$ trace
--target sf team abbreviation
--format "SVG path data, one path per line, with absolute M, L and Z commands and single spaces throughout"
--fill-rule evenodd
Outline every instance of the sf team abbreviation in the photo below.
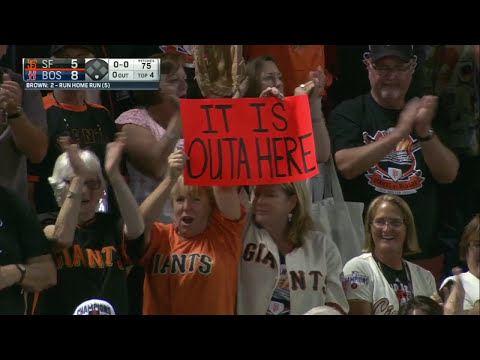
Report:
M 139 59 L 101 58 L 67 59 L 60 58 L 23 58 L 23 77 L 26 90 L 50 90 L 59 89 L 66 90 L 93 89 L 116 90 L 158 90 L 160 77 L 160 59 L 155 58 Z

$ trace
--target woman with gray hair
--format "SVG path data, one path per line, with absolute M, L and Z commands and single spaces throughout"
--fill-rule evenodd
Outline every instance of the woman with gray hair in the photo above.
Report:
M 331 306 L 345 315 L 349 309 L 342 285 L 342 263 L 339 252 L 333 241 L 320 232 L 314 230 L 314 224 L 311 215 L 311 200 L 305 180 L 291 183 L 255 186 L 251 215 L 244 235 L 243 252 L 240 264 L 239 284 L 237 302 L 237 313 L 243 315 L 301 315 L 313 308 L 324 305 Z
M 78 145 L 71 145 L 67 139 L 60 140 L 65 152 L 58 157 L 49 181 L 53 188 L 56 200 L 61 208 L 58 214 L 51 214 L 50 219 L 44 218 L 44 233 L 51 242 L 55 256 L 58 277 L 57 286 L 51 288 L 38 294 L 33 311 L 36 314 L 49 314 L 72 315 L 79 304 L 91 299 L 107 300 L 113 307 L 116 314 L 128 314 L 126 270 L 129 260 L 124 255 L 124 239 L 141 244 L 144 231 L 144 223 L 135 200 L 120 173 L 119 165 L 126 139 L 120 132 L 115 141 L 108 144 L 105 161 L 105 170 L 113 189 L 118 203 L 124 226 L 111 213 L 96 213 L 97 207 L 106 185 L 99 160 L 93 152 L 86 150 L 79 150 Z
M 402 258 L 406 255 L 410 255 L 420 252 L 413 216 L 409 206 L 401 197 L 394 195 L 381 195 L 372 200 L 367 211 L 365 219 L 365 253 L 348 261 L 344 267 L 346 295 L 350 306 L 350 314 L 357 315 L 394 315 L 398 314 L 400 306 L 416 296 L 438 297 L 435 280 L 431 272 Z

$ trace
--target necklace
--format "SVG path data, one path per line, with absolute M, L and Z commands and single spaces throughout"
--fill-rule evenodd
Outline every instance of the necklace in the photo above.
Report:
M 51 94 L 62 114 L 63 120 L 65 127 L 67 133 L 71 133 L 71 128 L 69 123 L 67 119 L 68 118 L 67 113 L 67 109 L 65 109 L 57 99 L 54 94 L 53 91 Z M 100 133 L 102 132 L 99 122 L 97 120 L 96 125 L 97 128 Z M 85 101 L 84 99 L 83 101 L 83 105 L 87 106 L 87 114 L 90 115 L 88 112 L 88 106 Z
M 391 286 L 398 281 L 403 284 L 407 286 L 408 290 L 411 292 L 410 296 L 401 290 L 397 290 L 393 289 L 400 303 L 402 303 L 414 297 L 413 288 L 413 284 L 409 267 L 402 258 L 402 270 L 398 271 L 390 268 L 391 270 L 384 269 L 383 265 L 374 255 L 374 259 L 383 276 Z M 406 276 L 406 283 L 399 278 L 402 273 Z M 393 272 L 395 272 L 395 276 L 391 277 Z M 385 267 L 389 267 L 386 264 Z

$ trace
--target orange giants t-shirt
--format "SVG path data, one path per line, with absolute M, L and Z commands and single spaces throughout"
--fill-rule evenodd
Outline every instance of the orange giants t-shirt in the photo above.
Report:
M 174 224 L 155 223 L 151 231 L 151 241 L 140 263 L 145 269 L 144 297 L 143 310 L 143 315 L 233 315 L 235 311 L 238 269 L 242 247 L 242 236 L 246 220 L 246 211 L 242 207 L 242 214 L 240 219 L 236 221 L 226 220 L 218 209 L 214 208 L 209 224 L 203 233 L 186 241 L 180 239 L 174 229 Z

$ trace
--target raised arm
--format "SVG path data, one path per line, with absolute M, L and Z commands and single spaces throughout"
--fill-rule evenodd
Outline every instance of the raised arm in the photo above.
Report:
M 235 221 L 240 219 L 241 215 L 241 204 L 240 197 L 237 186 L 230 186 L 222 187 L 214 186 L 213 189 L 216 202 L 218 208 L 223 215 L 226 219 Z
M 465 290 L 461 279 L 459 275 L 455 276 L 454 285 L 450 288 L 446 287 L 445 286 L 443 290 L 445 294 L 445 301 L 443 307 L 444 311 L 444 315 L 464 315 L 465 313 L 464 308 Z
M 48 136 L 45 128 L 41 128 L 30 121 L 28 115 L 20 107 L 22 104 L 22 90 L 17 82 L 11 80 L 9 74 L 3 74 L 3 82 L 0 87 L 0 103 L 9 115 L 9 123 L 11 127 L 15 143 L 19 150 L 23 152 L 32 163 L 40 163 L 46 155 L 48 146 Z M 40 95 L 38 95 L 38 99 L 34 95 L 28 98 L 31 102 L 26 110 L 28 110 L 36 116 L 45 116 L 45 113 Z M 31 110 L 30 106 L 35 108 Z
M 79 155 L 79 145 L 70 143 L 68 138 L 60 138 L 59 142 L 63 149 L 67 152 L 70 164 L 73 170 L 74 174 L 69 187 L 69 191 L 62 205 L 58 216 L 55 225 L 50 225 L 44 228 L 44 232 L 48 240 L 53 242 L 52 247 L 54 252 L 60 252 L 62 249 L 71 247 L 73 243 L 74 239 L 75 230 L 78 223 L 84 182 L 87 176 L 88 170 Z
M 324 90 L 326 83 L 326 78 L 323 69 L 320 65 L 317 71 L 310 71 L 310 81 L 296 88 L 294 94 L 299 95 L 308 94 L 314 135 L 317 162 L 322 163 L 326 162 L 329 158 L 331 154 L 330 138 L 326 126 L 325 118 L 322 109 L 322 98 L 320 95 Z
M 126 135 L 123 132 L 117 133 L 115 141 L 108 144 L 105 159 L 105 169 L 113 189 L 119 208 L 122 217 L 124 222 L 124 230 L 126 239 L 136 239 L 143 233 L 145 228 L 143 220 L 139 210 L 138 205 L 123 177 L 120 172 L 120 162 L 122 157 L 122 153 L 126 142 Z
M 174 149 L 177 142 L 182 136 L 182 128 L 180 112 L 177 108 L 172 114 L 167 127 L 166 132 L 162 138 L 158 140 L 152 135 L 150 131 L 138 125 L 132 124 L 127 124 L 122 127 L 122 131 L 127 135 L 126 150 L 128 158 L 132 165 L 145 175 L 158 180 L 162 179 L 167 168 L 168 157 Z M 172 106 L 178 106 L 172 98 Z
M 162 212 L 163 208 L 168 200 L 170 199 L 170 193 L 183 171 L 186 161 L 186 155 L 183 150 L 180 150 L 171 154 L 168 158 L 168 170 L 165 178 L 158 186 L 144 201 L 140 206 L 140 210 L 145 226 L 145 248 L 147 247 L 150 241 L 150 230 L 155 221 Z

